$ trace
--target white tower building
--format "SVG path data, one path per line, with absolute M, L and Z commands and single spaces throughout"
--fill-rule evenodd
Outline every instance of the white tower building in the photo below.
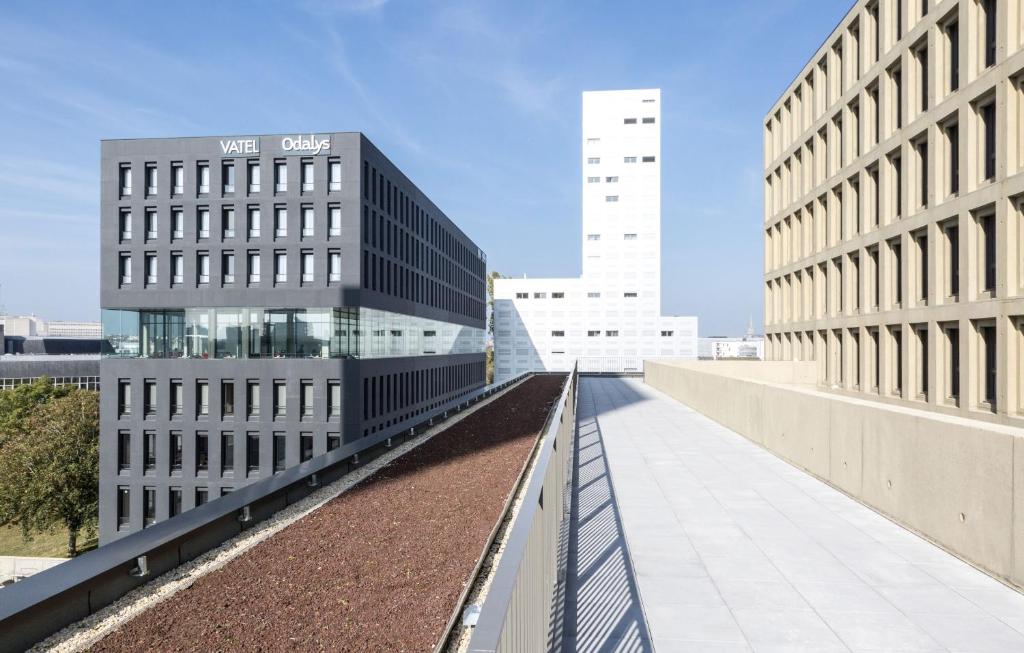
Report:
M 495 379 L 500 380 L 527 371 L 566 371 L 579 359 L 582 371 L 640 372 L 643 358 L 697 358 L 697 318 L 661 316 L 661 212 L 660 89 L 585 92 L 583 96 L 582 205 L 582 277 L 557 279 L 500 279 L 495 281 Z

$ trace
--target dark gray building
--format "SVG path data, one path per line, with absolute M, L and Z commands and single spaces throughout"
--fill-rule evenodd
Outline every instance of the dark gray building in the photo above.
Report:
M 422 412 L 485 384 L 485 255 L 360 132 L 302 135 L 116 140 L 102 142 L 102 231 L 101 296 L 103 331 L 111 351 L 102 359 L 100 539 L 105 543 L 341 445 L 363 440 L 370 444 L 409 427 Z
M 10 389 L 33 381 L 46 375 L 55 386 L 74 386 L 90 390 L 99 390 L 99 378 L 100 356 L 97 345 L 95 354 L 53 354 L 43 353 L 11 355 L 0 355 L 0 390 Z

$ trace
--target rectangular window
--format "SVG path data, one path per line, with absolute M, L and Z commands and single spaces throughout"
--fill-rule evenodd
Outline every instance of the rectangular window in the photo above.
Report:
M 993 324 L 982 324 L 977 327 L 979 336 L 981 372 L 979 395 L 984 405 L 993 411 L 996 410 L 997 351 L 996 328 Z
M 993 180 L 996 174 L 996 127 L 995 102 L 991 101 L 980 107 L 978 111 L 981 123 L 982 148 L 982 168 L 984 180 Z
M 179 416 L 183 414 L 183 387 L 181 379 L 172 379 L 170 382 L 170 417 Z
M 891 390 L 893 395 L 902 396 L 903 354 L 902 330 L 898 327 L 891 327 L 892 343 L 892 364 L 891 369 L 892 373 L 891 384 Z
M 121 164 L 119 168 L 119 177 L 120 197 L 130 197 L 132 192 L 132 170 L 130 164 Z
M 222 264 L 223 284 L 233 284 L 235 280 L 235 257 L 233 253 L 229 252 L 225 252 L 222 256 Z
M 221 471 L 222 475 L 233 475 L 235 465 L 234 442 L 234 432 L 221 432 Z
M 282 207 L 275 207 L 274 212 L 274 234 L 275 238 L 285 238 L 287 235 L 287 210 Z
M 256 417 L 260 415 L 260 385 L 258 381 L 251 380 L 246 383 L 246 394 L 247 416 L 251 418 Z
M 341 255 L 339 250 L 330 250 L 328 253 L 328 264 L 329 282 L 341 282 Z
M 180 473 L 182 469 L 183 449 L 183 440 L 181 431 L 170 431 L 169 437 L 170 473 Z
M 274 257 L 274 277 L 275 283 L 283 283 L 287 282 L 287 254 L 283 252 L 275 252 Z
M 143 487 L 144 506 L 143 513 L 143 528 L 153 525 L 156 520 L 156 490 L 152 487 Z
M 197 255 L 197 282 L 200 284 L 208 284 L 210 279 L 209 253 L 203 252 L 199 252 Z
M 656 161 L 656 157 L 654 156 L 643 156 L 642 158 L 642 162 L 654 162 Z
M 590 337 L 596 337 L 601 335 L 601 331 L 599 330 L 588 330 L 587 334 L 589 338 Z
M 943 230 L 945 238 L 946 281 L 945 288 L 947 298 L 957 298 L 959 294 L 959 233 L 956 218 L 947 223 Z
M 562 330 L 555 330 L 551 332 L 551 336 L 554 337 L 564 337 L 566 333 Z
M 234 394 L 235 388 L 233 380 L 226 380 L 221 382 L 221 411 L 222 417 L 233 417 L 235 413 L 235 399 Z
M 222 238 L 235 238 L 235 212 L 233 207 L 224 207 L 222 213 Z
M 340 418 L 342 409 L 341 384 L 336 381 L 328 381 L 328 418 Z
M 894 220 L 898 220 L 902 216 L 903 200 L 903 188 L 902 161 L 900 155 L 891 155 L 889 158 L 891 170 L 891 180 L 892 186 L 890 194 L 892 204 L 891 207 L 891 215 Z
M 902 303 L 902 248 L 899 237 L 890 241 L 890 246 L 892 266 L 890 277 L 890 293 L 893 305 L 898 306 Z
M 983 55 L 984 65 L 986 68 L 994 65 L 996 60 L 996 0 L 980 0 L 980 6 L 981 14 L 980 21 L 983 26 Z
M 184 174 L 182 162 L 175 162 L 171 164 L 172 190 L 172 196 L 179 196 L 183 195 L 184 183 Z
M 131 255 L 123 253 L 119 255 L 119 273 L 120 283 L 122 286 L 131 284 L 132 280 L 131 267 Z
M 286 414 L 287 399 L 286 401 L 286 385 L 284 381 L 273 381 L 273 412 L 275 417 L 284 417 Z
M 301 281 L 305 284 L 314 282 L 314 256 L 312 252 L 307 251 L 303 251 L 300 258 L 301 264 Z
M 334 433 L 328 433 L 327 438 L 327 451 L 332 451 L 339 448 L 341 443 L 341 439 L 340 434 Z
M 249 207 L 247 211 L 247 230 L 248 238 L 251 239 L 259 238 L 261 234 L 261 212 L 259 207 L 255 206 L 253 207 Z
M 946 367 L 945 372 L 946 378 L 945 391 L 946 400 L 958 405 L 960 392 L 960 360 L 959 329 L 954 322 L 952 325 L 943 328 L 946 348 Z
M 145 209 L 145 223 L 146 237 L 147 241 L 158 239 L 158 215 L 155 209 Z
M 923 229 L 912 235 L 916 251 L 914 253 L 917 259 L 916 297 L 919 303 L 926 304 L 928 300 L 929 268 L 927 230 Z
M 181 240 L 184 236 L 184 214 L 182 208 L 171 208 L 171 216 L 172 240 Z
M 273 436 L 273 472 L 276 473 L 284 471 L 286 464 L 286 437 L 284 434 L 276 433 Z
M 301 235 L 305 238 L 312 237 L 314 233 L 315 216 L 313 208 L 309 206 L 304 206 L 301 210 Z
M 205 416 L 209 415 L 209 386 L 207 381 L 203 380 L 196 380 L 196 416 Z
M 259 437 L 258 433 L 247 433 L 246 438 L 246 465 L 247 473 L 251 475 L 259 472 L 260 464 L 260 456 Z
M 282 193 L 287 191 L 287 162 L 279 160 L 274 162 L 274 174 L 275 192 Z
M 312 381 L 300 381 L 301 418 L 312 418 L 314 414 L 314 391 Z
M 158 283 L 158 260 L 156 254 L 150 253 L 146 253 L 145 256 L 146 280 L 146 285 L 154 285 Z
M 341 236 L 341 208 L 338 206 L 330 206 L 328 209 L 329 224 L 328 231 L 329 236 Z
M 248 283 L 251 285 L 260 283 L 260 254 L 257 252 L 249 252 L 247 256 L 248 258 Z
M 204 239 L 209 238 L 210 232 L 210 216 L 208 208 L 204 207 L 199 207 L 197 210 L 197 235 L 199 239 Z
M 249 161 L 247 165 L 248 181 L 248 193 L 253 194 L 260 192 L 261 182 L 261 169 L 258 161 Z
M 959 29 L 958 22 L 954 20 L 945 25 L 943 31 L 946 43 L 947 75 L 948 92 L 951 93 L 959 89 L 959 68 L 960 64 L 959 49 Z
M 198 507 L 207 503 L 208 501 L 208 489 L 204 487 L 197 487 L 195 491 L 195 506 Z
M 207 472 L 209 464 L 209 445 L 207 432 L 199 430 L 196 434 L 195 452 L 196 460 L 196 472 Z
M 917 65 L 918 84 L 920 93 L 918 104 L 918 111 L 922 113 L 926 112 L 929 106 L 928 63 L 928 56 L 927 39 L 925 39 L 920 46 L 913 51 L 913 56 Z
M 119 213 L 119 223 L 120 239 L 122 242 L 131 240 L 132 236 L 132 215 L 130 209 L 121 209 Z
M 173 517 L 182 513 L 182 489 L 179 487 L 169 487 L 168 508 L 169 517 Z
M 132 400 L 131 383 L 127 380 L 119 380 L 118 385 L 118 414 L 120 418 L 132 415 Z
M 222 188 L 224 194 L 230 194 L 235 192 L 235 168 L 233 162 L 222 162 Z
M 126 486 L 118 486 L 117 491 L 118 496 L 117 507 L 117 526 L 119 530 L 127 528 L 130 523 L 131 502 L 130 501 L 130 489 Z
M 210 173 L 209 164 L 205 162 L 197 162 L 197 194 L 203 195 L 209 193 L 210 179 Z
M 948 175 L 947 182 L 950 195 L 955 195 L 959 193 L 959 133 L 958 124 L 954 122 L 945 126 L 946 146 L 946 150 L 948 165 Z
M 929 177 L 928 162 L 928 144 L 926 138 L 917 143 L 915 147 L 917 154 L 917 161 L 919 182 L 918 193 L 918 205 L 924 208 L 928 206 Z
M 313 456 L 313 438 L 311 434 L 307 433 L 302 433 L 300 436 L 300 461 L 303 462 L 310 460 Z
M 331 159 L 328 164 L 329 191 L 341 191 L 341 161 Z
M 979 271 L 979 291 L 994 293 L 996 286 L 996 279 L 997 243 L 995 214 L 991 212 L 986 212 L 977 216 L 978 230 L 979 260 L 981 264 Z
M 927 400 L 929 389 L 929 359 L 928 330 L 927 325 L 913 327 L 914 332 L 917 340 L 916 363 L 917 377 L 916 381 L 918 398 L 922 400 Z
M 144 415 L 148 417 L 157 415 L 158 410 L 158 404 L 156 382 L 155 380 L 148 379 L 144 381 Z
M 131 467 L 131 433 L 128 431 L 120 431 L 118 434 L 118 468 L 119 472 L 125 471 L 129 471 Z
M 304 160 L 301 164 L 301 190 L 304 192 L 312 192 L 314 189 L 314 163 L 310 160 Z

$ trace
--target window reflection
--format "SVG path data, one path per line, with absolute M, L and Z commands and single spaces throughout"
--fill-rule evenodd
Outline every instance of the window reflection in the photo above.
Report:
M 182 310 L 125 310 L 105 309 L 102 317 L 107 356 L 157 358 L 374 358 L 484 352 L 485 334 L 482 329 L 368 308 L 282 309 L 243 308 L 195 308 Z

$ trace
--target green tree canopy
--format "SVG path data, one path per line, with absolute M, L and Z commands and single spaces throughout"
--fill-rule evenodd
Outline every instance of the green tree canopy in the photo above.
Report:
M 98 440 L 99 408 L 98 393 L 79 389 L 55 389 L 47 401 L 39 400 L 46 395 L 41 387 L 14 399 L 12 411 L 20 411 L 18 420 L 4 414 L 8 428 L 6 437 L 0 443 L 0 525 L 19 525 L 27 539 L 34 532 L 50 531 L 62 525 L 69 531 L 68 555 L 77 555 L 77 540 L 80 532 L 95 533 L 98 510 L 98 480 L 99 452 Z M 37 403 L 26 405 L 19 403 L 27 398 L 35 399 Z M 3 391 L 1 396 L 16 391 Z M 4 396 L 0 401 L 12 402 Z

